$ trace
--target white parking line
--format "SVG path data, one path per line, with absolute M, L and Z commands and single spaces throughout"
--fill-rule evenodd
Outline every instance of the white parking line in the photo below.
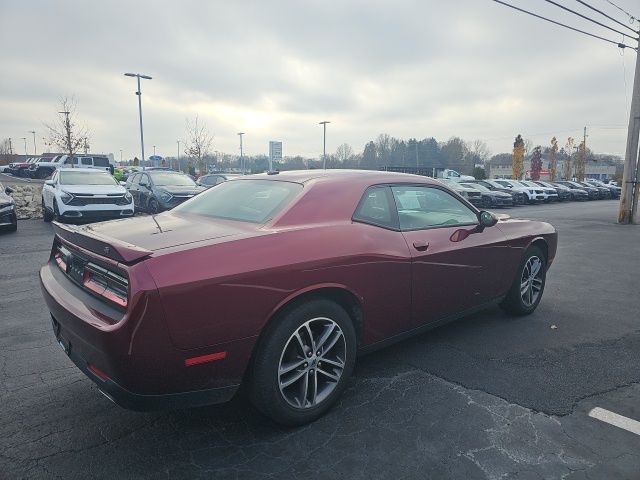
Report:
M 587 414 L 591 417 L 638 435 L 640 435 L 640 422 L 623 416 L 599 407 L 595 407 Z

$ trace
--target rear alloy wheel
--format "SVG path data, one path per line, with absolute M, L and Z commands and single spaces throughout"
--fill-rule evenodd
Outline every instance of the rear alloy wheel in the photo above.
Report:
M 526 252 L 519 268 L 518 273 L 507 295 L 500 306 L 507 312 L 516 315 L 526 315 L 532 313 L 537 307 L 541 299 L 543 293 L 546 280 L 546 259 L 541 249 L 535 246 L 531 246 Z
M 356 341 L 354 327 L 347 313 L 338 305 L 328 300 L 318 299 L 300 305 L 291 310 L 281 318 L 276 320 L 265 334 L 256 352 L 251 381 L 249 388 L 251 401 L 259 410 L 277 422 L 289 426 L 300 425 L 313 421 L 325 413 L 342 393 L 353 370 L 355 362 Z

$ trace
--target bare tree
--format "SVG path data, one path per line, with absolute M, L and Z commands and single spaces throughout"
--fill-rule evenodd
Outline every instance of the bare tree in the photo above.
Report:
M 209 133 L 208 129 L 204 123 L 200 122 L 197 114 L 193 122 L 187 119 L 186 124 L 186 130 L 187 138 L 186 143 L 185 154 L 189 156 L 191 160 L 195 162 L 201 174 L 206 173 L 204 162 L 204 157 L 209 155 L 213 140 L 213 135 Z
M 475 158 L 479 160 L 483 163 L 487 161 L 491 155 L 491 151 L 489 149 L 487 145 L 484 141 L 478 139 L 472 142 L 469 142 L 467 146 L 469 151 Z
M 533 141 L 530 139 L 524 139 L 524 149 L 525 155 L 532 151 L 533 145 Z
M 84 125 L 80 125 L 76 119 L 77 100 L 73 97 L 64 96 L 59 99 L 59 105 L 58 116 L 53 124 L 44 124 L 49 132 L 49 143 L 60 149 L 60 151 L 72 156 L 84 148 L 86 153 L 88 146 L 89 133 L 88 128 Z
M 344 164 L 348 162 L 354 155 L 352 147 L 348 143 L 343 143 L 337 147 L 335 155 L 337 160 L 340 164 Z
M 4 138 L 0 143 L 0 164 L 4 164 L 9 163 L 10 156 L 13 152 L 12 153 L 11 143 L 9 138 Z

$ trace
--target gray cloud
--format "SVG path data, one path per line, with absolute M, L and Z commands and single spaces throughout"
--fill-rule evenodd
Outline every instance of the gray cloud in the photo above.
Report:
M 19 2 L 0 1 L 3 70 L 0 76 L 0 137 L 22 137 L 31 129 L 38 130 L 38 140 L 45 133 L 42 124 L 56 116 L 58 96 L 73 93 L 79 100 L 78 114 L 92 130 L 93 149 L 116 153 L 123 149 L 126 158 L 139 154 L 135 82 L 121 75 L 126 71 L 139 71 L 155 77 L 143 84 L 147 152 L 155 143 L 160 154 L 175 155 L 176 139 L 184 137 L 185 118 L 198 114 L 215 134 L 215 150 L 237 152 L 237 130 L 246 131 L 246 148 L 249 153 L 265 153 L 269 139 L 283 140 L 285 154 L 319 155 L 321 148 L 320 120 L 331 120 L 328 131 L 329 150 L 346 141 L 357 150 L 382 131 L 401 138 L 434 136 L 442 141 L 456 134 L 466 139 L 485 138 L 494 152 L 508 151 L 517 132 L 539 143 L 547 143 L 553 131 L 560 138 L 579 133 L 584 125 L 591 126 L 589 144 L 598 151 L 624 152 L 626 118 L 636 53 L 627 50 L 622 57 L 617 48 L 519 14 L 487 0 L 421 1 L 263 1 L 217 2 L 116 1 L 104 2 L 27 0 Z M 517 4 L 618 40 L 615 36 L 535 0 L 512 0 Z M 629 10 L 639 10 L 636 0 L 619 0 Z M 608 8 L 602 0 L 592 0 L 601 8 Z M 626 69 L 627 93 L 624 85 L 623 64 Z

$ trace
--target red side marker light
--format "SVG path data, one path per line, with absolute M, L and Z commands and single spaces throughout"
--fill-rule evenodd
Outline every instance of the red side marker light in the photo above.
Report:
M 185 366 L 191 366 L 203 363 L 219 360 L 226 358 L 227 352 L 224 351 L 211 354 L 185 359 Z
M 88 364 L 88 368 L 91 372 L 102 380 L 105 381 L 109 378 L 107 374 L 93 365 L 92 364 Z

